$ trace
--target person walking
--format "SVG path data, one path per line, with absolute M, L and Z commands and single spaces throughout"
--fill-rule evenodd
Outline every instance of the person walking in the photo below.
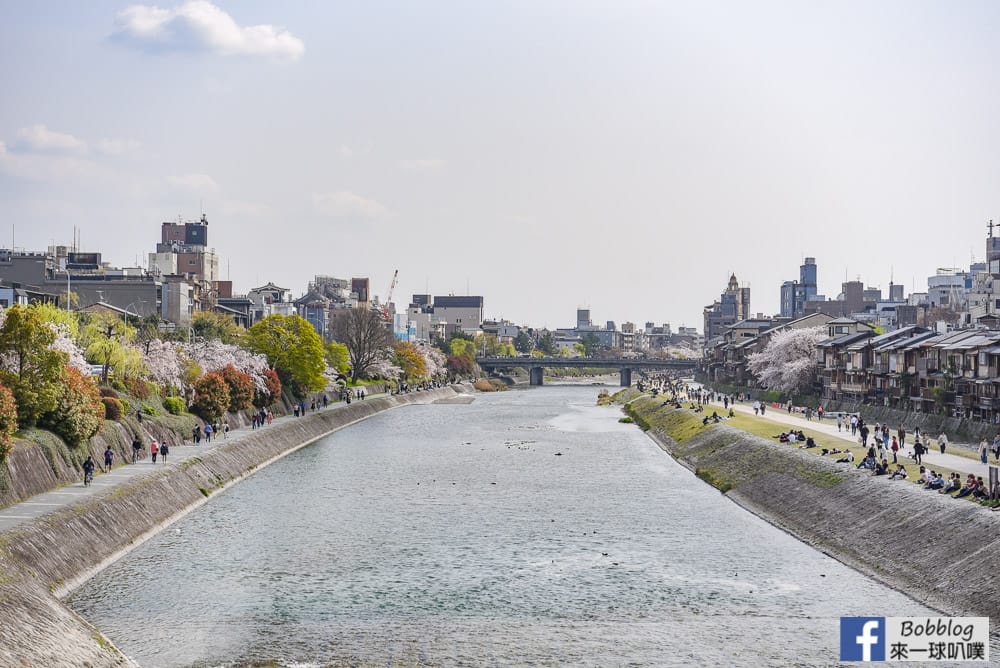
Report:
M 104 453 L 104 472 L 107 473 L 111 471 L 114 453 L 110 445 L 108 445 Z
M 93 478 L 95 467 L 95 463 L 92 456 L 88 456 L 82 466 L 84 474 L 84 485 L 89 486 Z
M 900 445 L 896 437 L 897 436 L 892 436 L 891 448 L 893 460 L 893 465 L 898 463 L 897 459 L 897 455 L 900 448 Z
M 137 463 L 142 446 L 141 442 L 138 436 L 133 439 L 132 446 L 132 462 L 133 464 Z
M 167 460 L 167 456 L 169 453 L 169 444 L 165 441 L 160 447 L 159 452 L 163 463 L 166 464 Z
M 223 430 L 224 438 L 228 438 L 228 434 L 230 430 L 230 426 L 228 422 L 229 421 L 224 421 L 223 424 Z
M 921 439 L 919 436 L 915 436 L 913 455 L 914 460 L 917 465 L 922 464 L 922 456 L 925 452 L 925 448 Z
M 843 416 L 842 412 L 837 414 L 836 422 L 838 430 L 838 432 L 841 432 L 843 424 Z
M 905 444 L 906 430 L 902 424 L 898 427 L 897 435 L 899 442 L 900 448 L 904 448 Z
M 158 442 L 154 439 L 151 443 L 150 448 L 152 462 L 155 466 L 159 450 L 159 446 Z
M 817 409 L 817 419 L 822 422 L 824 411 L 822 405 L 819 405 Z
M 211 423 L 206 423 L 204 427 L 204 431 L 205 435 L 206 443 L 210 443 L 213 435 L 214 431 L 213 427 Z
M 983 438 L 980 443 L 979 448 L 979 453 L 980 459 L 983 464 L 988 464 L 988 458 L 989 446 L 986 438 Z
M 937 439 L 937 443 L 940 449 L 941 454 L 944 454 L 948 443 L 948 440 L 946 435 L 943 431 Z

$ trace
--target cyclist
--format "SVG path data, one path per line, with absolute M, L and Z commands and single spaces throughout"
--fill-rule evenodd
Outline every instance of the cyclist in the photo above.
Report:
M 142 443 L 137 435 L 132 442 L 132 462 L 133 464 L 137 463 L 139 456 L 140 451 L 142 448 Z
M 95 466 L 95 462 L 91 456 L 88 456 L 87 460 L 83 464 L 84 478 L 84 482 L 85 486 L 89 486 L 93 478 Z

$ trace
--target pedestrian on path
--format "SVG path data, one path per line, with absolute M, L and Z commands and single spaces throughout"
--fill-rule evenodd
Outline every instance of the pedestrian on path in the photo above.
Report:
M 228 422 L 229 421 L 224 421 L 223 424 L 223 430 L 224 438 L 228 438 L 228 434 L 230 430 L 230 426 Z
M 948 440 L 946 435 L 943 431 L 937 439 L 937 443 L 940 449 L 941 454 L 944 454 L 948 443 Z
M 906 431 L 903 425 L 900 425 L 897 432 L 900 448 L 905 447 L 905 443 Z
M 922 441 L 919 436 L 915 436 L 914 448 L 913 453 L 914 453 L 913 457 L 916 464 L 922 464 L 922 456 L 926 451 Z
M 159 451 L 159 447 L 158 443 L 155 439 L 151 442 L 150 449 L 152 463 L 155 465 L 157 457 Z
M 142 446 L 139 436 L 136 436 L 133 441 L 132 446 L 132 462 L 133 464 L 137 463 Z
M 892 437 L 891 447 L 893 460 L 893 465 L 898 463 L 897 459 L 897 455 L 900 448 L 900 444 L 895 436 Z
M 824 411 L 822 405 L 819 405 L 817 409 L 817 417 L 819 421 L 822 421 Z
M 211 443 L 212 435 L 214 431 L 213 427 L 211 423 L 206 423 L 204 428 L 205 438 L 207 443 Z
M 842 432 L 843 420 L 843 414 L 838 412 L 836 420 L 838 431 L 838 432 Z
M 852 415 L 850 419 L 851 428 L 851 432 L 852 436 L 856 435 L 858 427 L 858 419 L 857 415 Z
M 986 438 L 983 438 L 980 443 L 979 447 L 979 451 L 980 459 L 983 464 L 988 464 L 988 455 L 989 447 Z
M 169 453 L 169 444 L 165 441 L 160 447 L 160 455 L 163 463 L 166 464 L 167 460 L 167 456 Z
M 104 453 L 104 472 L 107 473 L 111 471 L 114 453 L 110 445 L 108 445 Z

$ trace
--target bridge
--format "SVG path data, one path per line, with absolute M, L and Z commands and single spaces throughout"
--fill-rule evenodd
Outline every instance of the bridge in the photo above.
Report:
M 476 357 L 476 363 L 485 370 L 507 369 L 521 367 L 529 369 L 529 381 L 531 385 L 543 385 L 544 368 L 599 368 L 620 369 L 620 385 L 625 388 L 631 385 L 632 370 L 691 371 L 698 367 L 700 360 L 675 358 L 666 359 L 644 358 L 588 358 L 578 357 L 574 358 L 556 357 Z

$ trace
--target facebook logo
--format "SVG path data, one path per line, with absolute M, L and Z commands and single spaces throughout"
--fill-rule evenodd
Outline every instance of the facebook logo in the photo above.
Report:
M 886 639 L 886 623 L 884 617 L 840 617 L 840 661 L 885 661 Z

